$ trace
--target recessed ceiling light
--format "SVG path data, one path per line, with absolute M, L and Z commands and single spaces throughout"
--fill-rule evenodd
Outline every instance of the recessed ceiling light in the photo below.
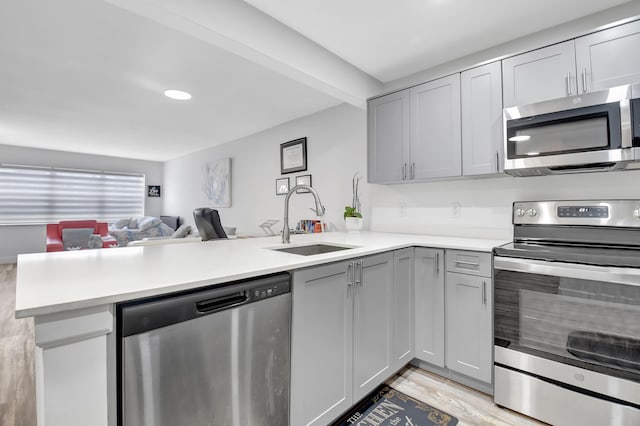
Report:
M 172 99 L 177 100 L 189 100 L 193 97 L 189 93 L 179 90 L 165 90 L 164 95 Z

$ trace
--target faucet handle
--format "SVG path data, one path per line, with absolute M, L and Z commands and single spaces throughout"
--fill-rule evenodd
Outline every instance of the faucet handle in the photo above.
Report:
M 320 209 L 321 207 L 321 213 L 318 209 L 312 208 L 308 208 L 313 212 L 314 212 L 316 216 L 324 216 L 325 212 L 326 211 L 324 206 L 323 205 L 319 205 Z

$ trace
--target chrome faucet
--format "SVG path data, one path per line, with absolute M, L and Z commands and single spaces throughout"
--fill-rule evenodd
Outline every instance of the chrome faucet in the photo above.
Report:
M 288 221 L 289 200 L 292 194 L 298 190 L 303 189 L 308 191 L 314 196 L 315 200 L 316 208 L 310 210 L 315 211 L 317 216 L 324 216 L 325 209 L 320 200 L 318 193 L 311 187 L 307 185 L 295 185 L 287 194 L 285 200 L 284 221 L 284 225 L 282 233 L 282 242 L 286 244 L 290 243 L 290 233 Z

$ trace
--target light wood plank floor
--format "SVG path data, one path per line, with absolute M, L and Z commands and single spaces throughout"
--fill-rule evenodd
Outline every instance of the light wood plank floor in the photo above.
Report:
M 33 319 L 15 319 L 15 298 L 16 264 L 0 265 L 0 426 L 36 426 L 34 359 L 34 330 Z M 511 426 L 515 425 L 530 426 L 538 426 L 543 424 L 494 405 L 491 397 L 487 395 L 415 367 L 408 367 L 387 383 L 404 393 L 444 411 L 458 418 L 460 426 Z
M 36 426 L 34 346 L 34 324 L 32 318 L 15 320 L 15 299 L 16 267 L 15 263 L 6 265 L 0 265 L 0 426 Z
M 409 366 L 392 379 L 386 383 L 401 392 L 458 418 L 460 426 L 540 426 L 545 424 L 506 409 L 498 407 L 494 404 L 491 396 L 413 366 Z

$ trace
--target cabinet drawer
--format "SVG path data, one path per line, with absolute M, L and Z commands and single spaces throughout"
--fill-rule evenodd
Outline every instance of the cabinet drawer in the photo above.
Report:
M 446 257 L 447 271 L 452 272 L 490 277 L 492 276 L 491 265 L 491 254 L 489 253 L 455 250 L 446 250 Z

